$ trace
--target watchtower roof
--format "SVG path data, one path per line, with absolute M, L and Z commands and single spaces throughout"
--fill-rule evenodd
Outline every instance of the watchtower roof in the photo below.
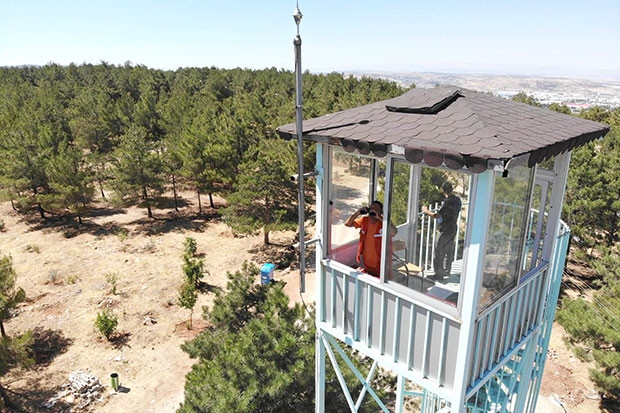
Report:
M 609 132 L 609 127 L 603 124 L 483 93 L 456 87 L 438 87 L 434 88 L 414 88 L 398 97 L 303 121 L 303 139 L 311 141 L 338 144 L 348 151 L 385 156 L 389 151 L 404 154 L 406 159 L 414 163 L 424 161 L 431 166 L 445 165 L 453 169 L 460 169 L 465 166 L 474 172 L 481 172 L 489 168 L 498 167 L 507 170 L 511 164 L 527 163 L 530 167 L 545 160 L 604 136 Z M 296 138 L 296 124 L 281 125 L 277 130 L 280 136 L 286 139 Z

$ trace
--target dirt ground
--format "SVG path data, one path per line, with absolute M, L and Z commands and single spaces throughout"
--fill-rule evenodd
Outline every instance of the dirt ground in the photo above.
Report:
M 105 389 L 101 399 L 90 404 L 81 411 L 106 412 L 174 412 L 182 401 L 185 377 L 193 362 L 179 347 L 182 343 L 195 336 L 205 327 L 201 307 L 212 303 L 214 289 L 226 287 L 226 273 L 240 269 L 244 261 L 251 261 L 260 267 L 271 253 L 262 249 L 262 234 L 250 237 L 235 237 L 225 224 L 217 220 L 217 210 L 206 209 L 203 215 L 197 216 L 197 200 L 190 194 L 184 194 L 182 207 L 178 213 L 169 205 L 160 205 L 154 211 L 155 219 L 147 219 L 145 209 L 112 210 L 103 206 L 85 219 L 81 230 L 67 230 L 66 223 L 51 220 L 43 225 L 39 219 L 28 221 L 14 212 L 9 203 L 0 203 L 0 216 L 6 227 L 0 234 L 0 255 L 11 255 L 18 278 L 17 284 L 26 290 L 27 299 L 5 325 L 8 335 L 15 335 L 33 329 L 38 353 L 36 366 L 29 371 L 14 370 L 0 380 L 20 407 L 17 411 L 36 412 L 40 411 L 61 412 L 80 401 L 69 397 L 61 398 L 50 409 L 42 406 L 59 393 L 72 372 L 81 371 L 97 377 Z M 555 325 L 537 411 L 588 413 L 600 411 L 598 396 L 588 378 L 587 366 L 574 358 L 563 342 L 561 328 Z M 189 311 L 177 305 L 177 291 L 183 279 L 182 264 L 183 243 L 186 237 L 194 237 L 210 274 L 204 278 L 207 286 L 195 307 L 192 330 L 188 328 Z M 276 269 L 275 279 L 286 282 L 286 290 L 293 301 L 314 301 L 314 272 L 306 274 L 306 293 L 299 294 L 298 270 Z M 112 309 L 118 317 L 118 336 L 110 343 L 94 327 L 95 316 L 105 308 Z M 272 234 L 271 240 L 282 250 L 295 241 L 293 232 Z M 111 391 L 110 378 L 111 373 L 119 374 L 120 392 Z M 216 205 L 222 205 L 222 200 L 216 198 Z

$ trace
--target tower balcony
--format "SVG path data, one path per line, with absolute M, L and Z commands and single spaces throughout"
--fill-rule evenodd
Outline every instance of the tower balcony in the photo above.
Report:
M 463 320 L 446 310 L 448 304 L 403 293 L 356 269 L 330 258 L 322 260 L 318 270 L 317 311 L 321 329 L 346 344 L 378 361 L 381 365 L 394 371 L 445 399 L 450 399 L 454 388 L 459 358 L 468 358 L 466 370 L 467 394 L 472 396 L 488 377 L 496 373 L 511 360 L 523 345 L 531 340 L 538 342 L 541 332 L 546 331 L 546 313 L 550 311 L 546 306 L 559 290 L 569 233 L 568 228 L 563 224 L 558 232 L 556 245 L 551 262 L 543 262 L 527 274 L 519 285 L 488 306 L 476 316 L 473 331 L 474 350 L 470 355 L 464 354 L 468 349 L 459 347 L 464 332 Z

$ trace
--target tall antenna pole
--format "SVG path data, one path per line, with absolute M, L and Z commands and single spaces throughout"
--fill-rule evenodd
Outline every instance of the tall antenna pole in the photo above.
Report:
M 304 214 L 305 208 L 304 201 L 305 195 L 304 188 L 303 145 L 303 121 L 302 98 L 302 80 L 301 57 L 301 45 L 302 43 L 299 31 L 299 25 L 303 16 L 299 9 L 297 2 L 293 16 L 297 29 L 297 34 L 294 40 L 295 58 L 296 96 L 296 123 L 297 145 L 298 175 L 298 195 L 299 239 L 299 248 L 300 262 L 299 266 L 300 282 L 300 293 L 305 293 L 305 218 Z

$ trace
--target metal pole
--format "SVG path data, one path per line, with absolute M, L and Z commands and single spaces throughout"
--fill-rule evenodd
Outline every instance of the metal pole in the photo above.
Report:
M 302 42 L 299 32 L 299 25 L 302 15 L 297 6 L 293 15 L 297 28 L 297 34 L 294 40 L 295 58 L 296 96 L 296 123 L 297 145 L 298 177 L 298 207 L 299 245 L 299 256 L 300 292 L 305 293 L 305 214 L 304 194 L 305 195 L 304 183 L 303 150 L 303 120 L 302 97 L 302 80 L 301 57 L 301 46 Z

